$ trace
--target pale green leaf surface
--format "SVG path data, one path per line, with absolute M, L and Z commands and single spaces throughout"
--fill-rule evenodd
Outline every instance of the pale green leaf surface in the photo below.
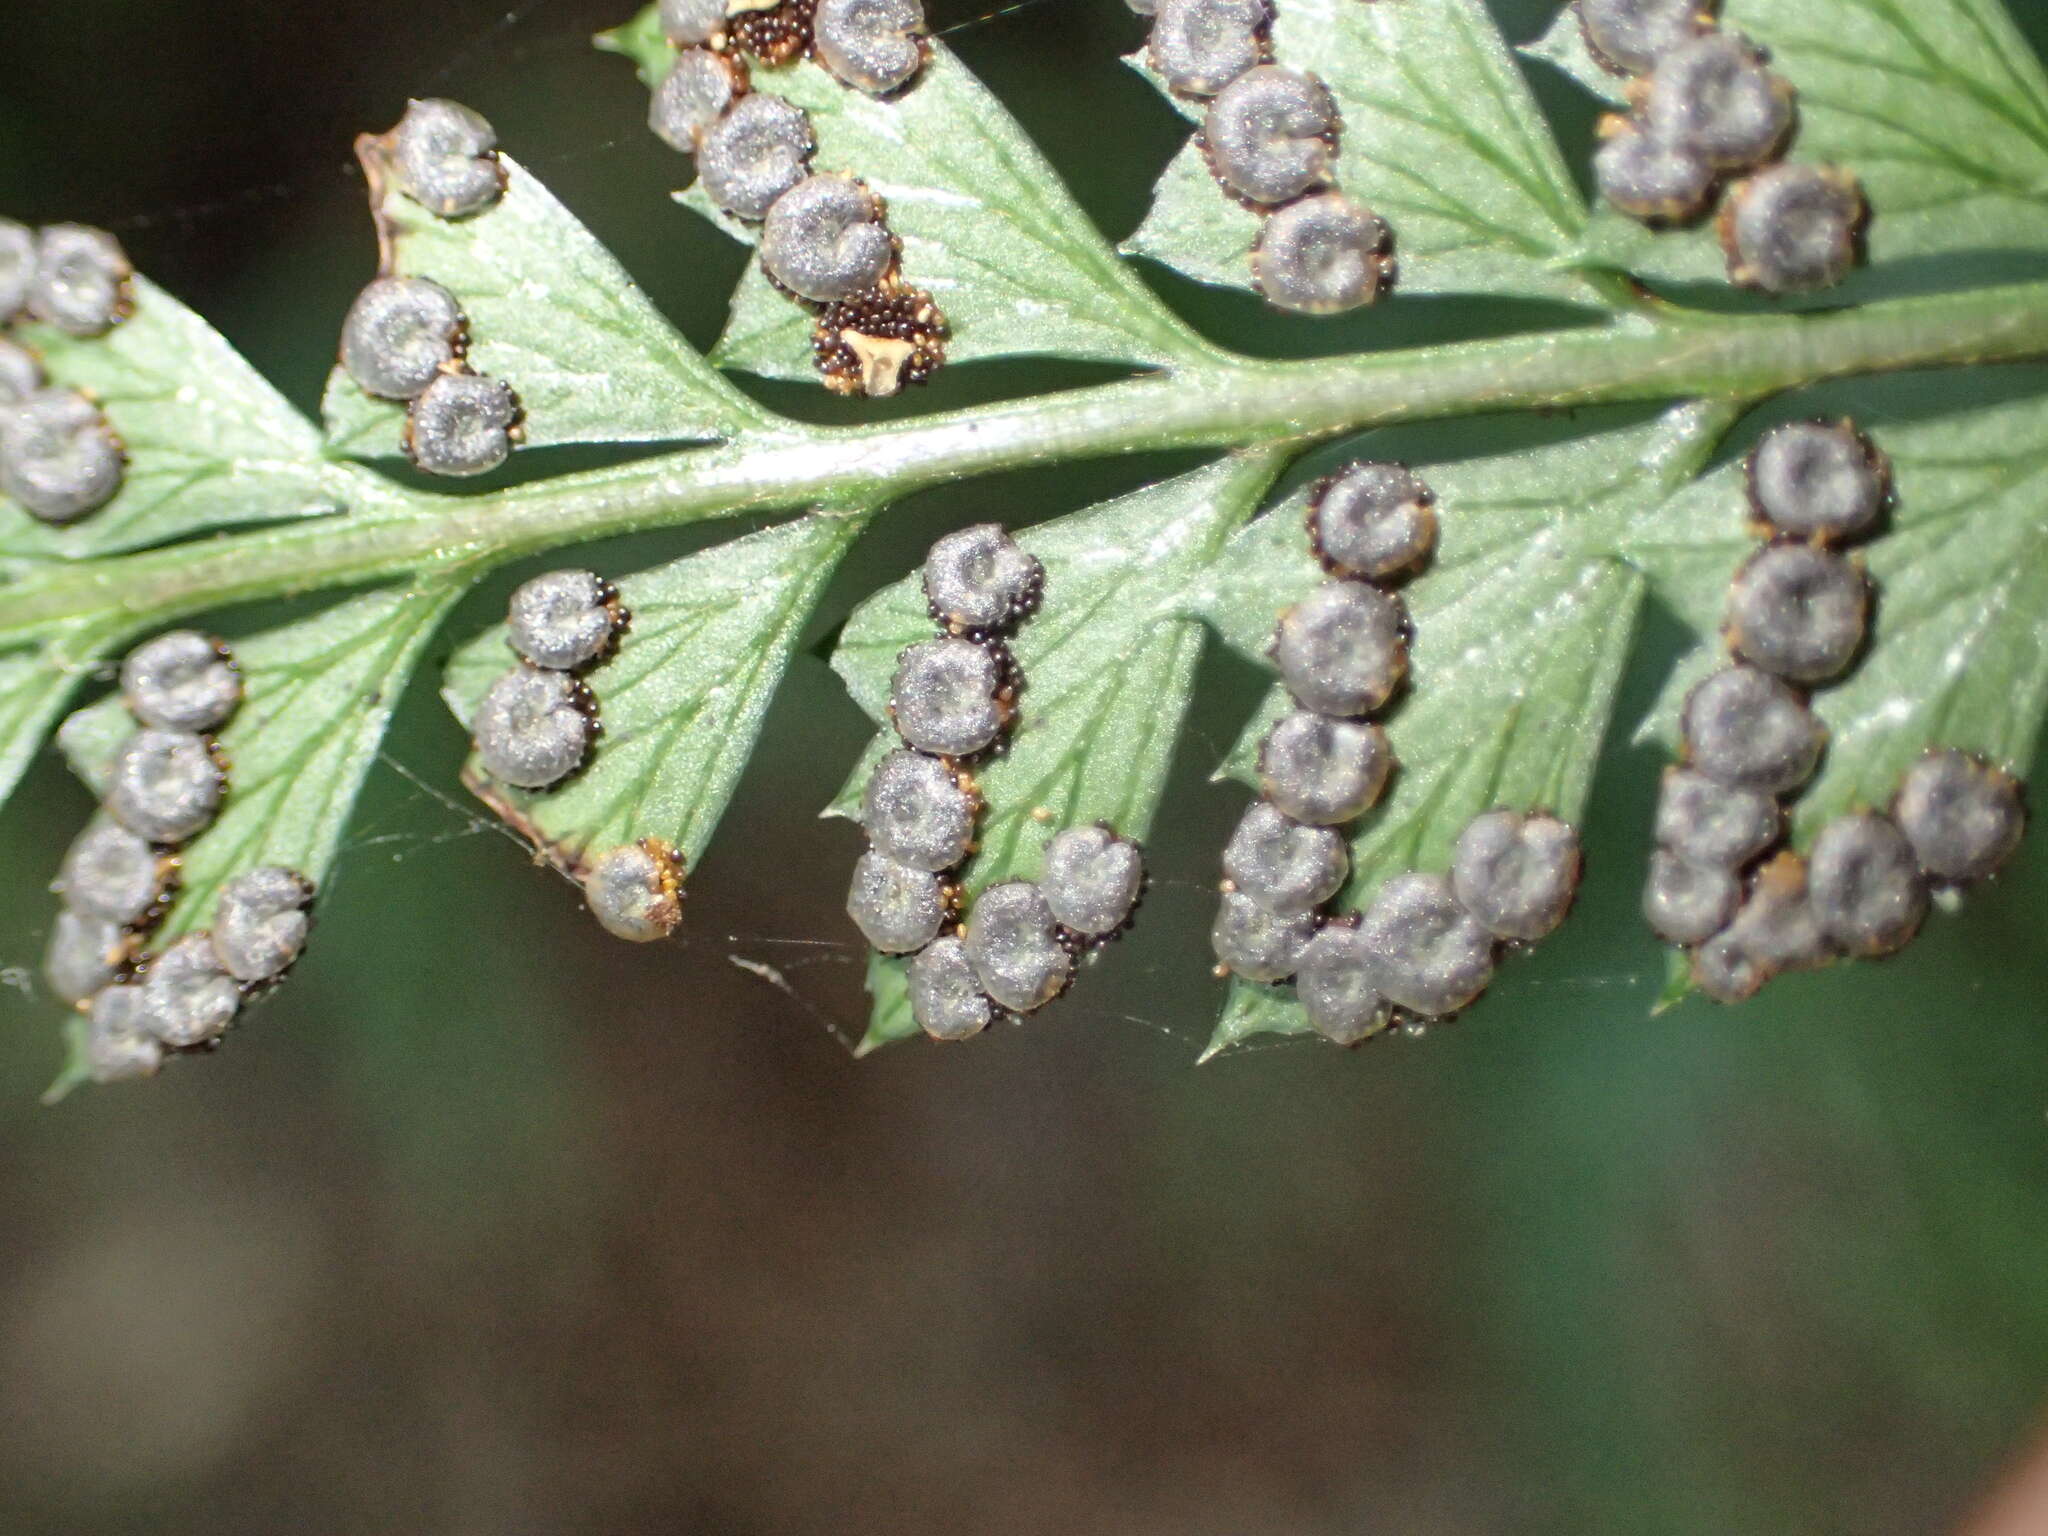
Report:
M 614 654 L 586 674 L 605 728 L 584 770 L 558 788 L 534 793 L 492 782 L 473 757 L 464 777 L 504 817 L 566 870 L 576 870 L 586 855 L 652 836 L 667 841 L 695 868 L 731 796 L 794 646 L 841 557 L 864 528 L 863 518 L 814 514 L 615 582 L 632 619 Z M 500 625 L 462 646 L 449 662 L 443 696 L 465 728 L 484 693 L 516 661 Z
M 1831 731 L 1829 751 L 1817 779 L 1794 803 L 1794 841 L 1803 848 L 1826 821 L 1850 808 L 1886 806 L 1905 768 L 1929 746 L 1951 746 L 1980 753 L 2023 774 L 2032 758 L 2048 704 L 2048 405 L 2031 400 L 1910 424 L 1872 428 L 1873 439 L 1893 458 L 1898 502 L 1886 531 L 1859 547 L 1878 592 L 1868 650 L 1843 682 L 1816 692 L 1815 707 Z M 1718 633 L 1728 578 L 1753 547 L 1739 462 L 1680 492 L 1631 543 L 1630 556 L 1653 576 L 1657 593 L 1703 637 L 1701 646 L 1681 662 L 1640 736 L 1676 747 L 1678 708 L 1692 683 L 1726 659 Z
M 593 44 L 599 51 L 618 54 L 631 61 L 642 84 L 651 91 L 660 83 L 675 59 L 677 50 L 667 39 L 661 27 L 658 6 L 650 4 L 620 26 L 601 32 L 594 37 Z
M 907 963 L 900 957 L 884 955 L 869 951 L 864 985 L 870 999 L 870 1025 L 855 1049 L 855 1057 L 863 1057 L 883 1047 L 919 1034 L 912 1012 L 908 994 Z
M 1724 23 L 1759 40 L 1799 93 L 1800 121 L 1791 154 L 1796 160 L 1842 164 L 1860 177 L 1875 213 L 1867 237 L 1871 266 L 1954 252 L 2032 250 L 2048 242 L 2048 78 L 1999 0 L 1727 0 Z M 1588 259 L 1666 281 L 1722 281 L 1726 266 L 1713 229 L 1655 233 L 1608 210 L 1597 215 L 1587 243 Z M 1534 50 L 1611 101 L 1618 82 L 1591 61 L 1568 12 Z M 1855 296 L 1853 287 L 1823 296 L 1827 303 Z
M 1120 261 L 1010 114 L 943 44 L 934 44 L 927 69 L 909 90 L 884 101 L 844 88 L 812 62 L 755 74 L 755 87 L 780 93 L 809 113 L 817 138 L 816 168 L 859 176 L 886 200 L 906 282 L 931 293 L 950 323 L 949 359 L 954 362 L 1036 354 L 1161 366 L 1209 355 L 1209 347 L 1180 323 Z M 773 377 L 812 379 L 810 312 L 775 290 L 753 263 L 736 289 L 728 328 L 712 355 L 719 364 Z M 736 238 L 751 239 L 753 231 L 719 214 L 695 185 L 678 198 Z
M 455 294 L 469 321 L 471 368 L 509 384 L 521 398 L 526 446 L 574 443 L 684 442 L 722 438 L 761 418 L 759 410 L 712 369 L 668 323 L 598 240 L 526 168 L 504 155 L 509 184 L 503 200 L 478 216 L 460 220 L 438 219 L 393 187 L 384 189 L 381 207 L 392 223 L 395 272 L 431 278 Z M 337 366 L 328 381 L 323 407 L 330 448 L 359 457 L 402 455 L 403 405 L 370 398 Z
M 45 525 L 0 496 L 0 556 L 78 559 L 158 544 L 203 530 L 335 513 L 376 495 L 376 484 L 356 471 L 324 462 L 316 431 L 201 318 L 143 277 L 135 277 L 135 313 L 100 339 L 77 339 L 40 325 L 23 326 L 19 338 L 42 355 L 52 382 L 84 390 L 100 403 L 130 460 L 123 488 L 106 507 L 64 528 Z
M 1581 822 L 1646 584 L 1616 553 L 1626 528 L 1697 469 L 1728 422 L 1725 408 L 1680 407 L 1653 424 L 1598 434 L 1519 454 L 1420 467 L 1439 497 L 1440 545 L 1431 567 L 1404 590 L 1415 629 L 1407 689 L 1385 720 L 1400 768 L 1385 800 L 1351 829 L 1352 877 L 1336 906 L 1357 911 L 1391 876 L 1414 869 L 1443 871 L 1457 836 L 1475 815 L 1496 807 L 1547 809 Z M 1239 534 L 1204 607 L 1235 649 L 1261 661 L 1279 612 L 1325 578 L 1308 552 L 1299 496 Z M 1290 988 L 1235 984 L 1210 1052 L 1263 1032 L 1306 1032 Z M 1229 774 L 1255 786 L 1257 743 L 1288 701 L 1276 687 L 1224 766 Z
M 1274 35 L 1276 62 L 1320 74 L 1336 95 L 1344 116 L 1338 180 L 1345 191 L 1374 209 L 1393 227 L 1401 293 L 1483 292 L 1592 300 L 1584 281 L 1557 265 L 1579 248 L 1586 220 L 1585 206 L 1519 70 L 1480 0 L 1418 0 L 1365 4 L 1355 0 L 1290 0 L 1277 8 Z M 1158 184 L 1150 213 L 1125 247 L 1208 283 L 1251 287 L 1250 253 L 1262 221 L 1220 191 L 1192 140 L 1174 159 Z
M 963 871 L 969 897 L 1004 879 L 1037 877 L 1045 843 L 1065 827 L 1103 821 L 1139 841 L 1149 835 L 1184 719 L 1205 634 L 1187 610 L 1187 598 L 1270 485 L 1278 465 L 1269 455 L 1233 458 L 1019 534 L 1019 542 L 1039 556 L 1047 571 L 1043 608 L 1022 624 L 1011 646 L 1026 681 L 1006 751 L 973 770 L 986 802 L 977 852 Z M 853 817 L 873 764 L 897 743 L 887 724 L 887 694 L 900 651 L 934 633 L 917 572 L 870 599 L 849 619 L 833 661 L 854 699 L 883 728 L 828 813 Z M 870 1046 L 917 1033 L 899 984 L 892 980 L 881 990 L 867 1042 Z M 905 962 L 885 959 L 875 966 L 874 972 L 901 971 Z
M 245 688 L 245 702 L 217 738 L 228 769 L 228 792 L 216 822 L 180 851 L 180 888 L 153 947 L 210 924 L 220 886 L 250 868 L 271 863 L 293 868 L 323 887 L 330 876 L 359 787 L 376 759 L 390 716 L 428 639 L 468 583 L 461 573 L 443 573 L 414 584 L 351 598 L 303 621 L 233 643 Z M 59 744 L 79 776 L 98 794 L 114 751 L 135 727 L 117 694 L 72 715 L 58 732 Z
M 41 745 L 49 727 L 85 673 L 104 649 L 91 631 L 84 629 L 55 638 L 40 650 L 0 655 L 0 807 L 6 802 Z M 4 588 L 0 588 L 0 603 L 5 601 Z

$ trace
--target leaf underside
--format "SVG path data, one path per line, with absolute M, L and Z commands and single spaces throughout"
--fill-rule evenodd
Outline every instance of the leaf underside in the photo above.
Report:
M 1350 829 L 1352 876 L 1335 909 L 1359 911 L 1389 877 L 1411 870 L 1445 871 L 1453 841 L 1473 817 L 1490 808 L 1543 809 L 1580 824 L 1644 595 L 1644 579 L 1616 554 L 1628 530 L 1707 456 L 1728 416 L 1710 407 L 1680 407 L 1659 420 L 1521 453 L 1416 468 L 1438 496 L 1439 546 L 1431 567 L 1404 592 L 1415 631 L 1407 687 L 1384 722 L 1399 766 L 1386 798 Z M 1261 661 L 1279 609 L 1307 593 L 1323 576 L 1308 553 L 1299 496 L 1262 518 L 1238 538 L 1227 585 L 1210 596 L 1209 612 L 1235 650 Z M 1211 1044 L 1212 1053 L 1261 1032 L 1307 1033 L 1307 1024 L 1288 989 L 1238 981 Z M 1222 772 L 1257 788 L 1257 743 L 1288 702 L 1276 687 L 1223 765 Z
M 339 513 L 383 499 L 380 483 L 342 466 L 321 463 L 317 433 L 207 322 L 139 275 L 134 280 L 135 312 L 101 339 L 79 340 L 45 326 L 24 326 L 17 339 L 41 354 L 52 383 L 84 390 L 100 404 L 127 452 L 129 463 L 123 488 L 107 506 L 69 526 L 49 527 L 0 495 L 0 558 L 77 560 L 153 545 L 207 530 Z
M 384 185 L 373 209 L 390 230 L 393 274 L 431 278 L 456 295 L 469 324 L 468 366 L 511 385 L 521 400 L 526 447 L 581 443 L 682 442 L 717 439 L 761 418 L 756 408 L 721 378 L 667 323 L 611 255 L 533 175 L 509 156 L 502 156 L 509 183 L 500 203 L 460 221 L 436 218 L 392 185 Z M 338 453 L 373 458 L 401 455 L 404 405 L 369 397 L 338 366 L 330 375 L 323 404 L 328 446 Z
M 1593 294 L 1569 265 L 1584 236 L 1587 211 L 1547 125 L 1481 0 L 1402 0 L 1396 4 L 1360 4 L 1355 0 L 1289 0 L 1275 8 L 1274 61 L 1319 75 L 1337 98 L 1344 123 L 1336 178 L 1345 192 L 1378 212 L 1393 227 L 1401 293 L 1487 293 L 1591 302 Z M 1163 174 L 1146 220 L 1125 247 L 1206 283 L 1251 288 L 1251 252 L 1262 220 L 1218 189 L 1197 141 L 1188 142 Z
M 979 849 L 963 871 L 969 898 L 1004 879 L 1037 877 L 1045 843 L 1065 827 L 1101 821 L 1140 841 L 1149 836 L 1191 694 L 1204 636 L 1186 601 L 1228 550 L 1230 536 L 1251 514 L 1279 468 L 1273 455 L 1253 455 L 1220 463 L 1024 532 L 1018 539 L 1046 569 L 1044 606 L 1022 624 L 1010 646 L 1024 678 L 1017 717 L 1002 753 L 973 769 L 987 807 L 978 829 Z M 887 699 L 897 656 L 907 646 L 935 633 L 917 573 L 863 603 L 847 623 L 833 662 L 855 700 L 882 729 L 827 814 L 854 817 L 872 764 L 897 743 L 887 721 Z M 867 1046 L 917 1033 L 899 985 L 884 987 L 870 974 L 877 1001 Z M 873 970 L 901 973 L 905 961 L 879 960 Z
M 179 891 L 151 947 L 210 925 L 219 888 L 240 873 L 262 864 L 281 864 L 324 886 L 330 877 L 357 793 L 376 757 L 391 713 L 430 636 L 467 584 L 457 576 L 444 577 L 349 599 L 307 619 L 236 642 L 233 651 L 244 680 L 245 703 L 217 737 L 229 784 L 220 815 L 208 829 L 180 850 Z M 70 716 L 57 738 L 75 772 L 98 795 L 114 752 L 135 726 L 117 694 Z
M 813 515 L 615 582 L 632 622 L 618 648 L 585 675 L 604 728 L 585 767 L 562 786 L 534 793 L 492 781 L 472 755 L 464 777 L 481 797 L 566 873 L 578 873 L 589 855 L 652 836 L 670 844 L 695 868 L 739 779 L 790 655 L 834 569 L 866 523 L 860 517 Z M 460 647 L 448 664 L 443 697 L 465 730 L 483 693 L 517 660 L 500 625 Z
M 1716 635 L 1728 576 L 1753 544 L 1729 433 L 1750 400 L 1685 403 L 1647 420 L 1600 415 L 1535 448 L 1415 464 L 1438 494 L 1442 539 L 1434 564 L 1404 589 L 1416 629 L 1409 684 L 1386 720 L 1401 767 L 1384 802 L 1350 829 L 1354 876 L 1336 907 L 1354 911 L 1396 872 L 1440 869 L 1472 815 L 1502 805 L 1581 818 L 1646 598 L 1671 608 L 1700 638 L 1642 730 L 1668 745 L 1677 698 L 1722 652 Z M 1013 643 L 1027 683 L 1007 750 L 975 771 L 988 807 L 966 890 L 1037 873 L 1044 843 L 1062 827 L 1100 820 L 1139 840 L 1151 835 L 1208 631 L 1260 666 L 1278 612 L 1321 579 L 1302 532 L 1303 489 L 1258 512 L 1302 441 L 1248 451 L 1022 533 L 1049 571 L 1044 605 Z M 1712 228 L 1656 233 L 1585 203 L 1568 163 L 1481 0 L 1278 0 L 1276 57 L 1326 79 L 1344 110 L 1339 182 L 1393 224 L 1404 297 L 1454 293 L 1625 305 L 1624 271 L 1671 294 L 1727 295 Z M 1860 384 L 1840 394 L 1896 464 L 1899 507 L 1862 554 L 1881 590 L 1871 649 L 1850 677 L 1815 701 L 1834 738 L 1820 777 L 1795 806 L 1795 845 L 1844 808 L 1886 802 L 1902 768 L 1930 743 L 1961 746 L 2023 769 L 2048 709 L 2048 405 L 2038 399 L 1899 422 Z M 1850 166 L 1875 207 L 1867 271 L 1801 306 L 1841 305 L 1968 269 L 1964 259 L 2048 248 L 2048 80 L 1995 0 L 1725 0 L 1724 23 L 1758 38 L 1801 93 L 1796 159 Z M 884 102 L 842 88 L 814 64 L 755 70 L 754 84 L 804 106 L 818 135 L 817 169 L 861 176 L 886 200 L 907 283 L 930 291 L 950 320 L 952 361 L 1036 354 L 1186 371 L 1235 366 L 1173 316 L 1098 235 L 1019 126 L 941 43 L 917 84 Z M 810 315 L 749 266 L 709 361 L 673 332 L 589 231 L 510 158 L 504 201 L 471 220 L 440 221 L 372 178 L 396 271 L 432 277 L 458 295 L 470 320 L 470 364 L 520 392 L 529 444 L 711 441 L 786 429 L 716 371 L 811 379 Z M 589 674 L 606 729 L 588 766 L 556 791 L 523 794 L 468 775 L 489 803 L 568 871 L 616 843 L 658 836 L 700 862 L 794 647 L 872 507 L 850 516 L 809 515 L 618 581 L 634 622 L 619 650 Z M 0 580 L 239 525 L 416 508 L 425 500 L 343 459 L 399 455 L 404 411 L 332 376 L 318 433 L 189 311 L 140 280 L 137 315 L 99 342 L 26 329 L 55 378 L 98 397 L 132 455 L 128 485 L 108 509 L 63 530 L 0 503 Z M 249 700 L 221 737 L 233 783 L 221 819 L 184 851 L 184 883 L 156 944 L 208 924 L 221 882 L 262 861 L 332 880 L 347 815 L 398 696 L 472 569 L 432 571 L 237 643 Z M 1258 219 L 1220 193 L 1192 140 L 1167 167 L 1129 249 L 1204 282 L 1247 288 Z M 112 610 L 0 655 L 0 797 L 81 678 L 132 636 Z M 862 604 L 845 626 L 832 663 L 879 731 L 828 813 L 852 816 L 871 765 L 892 744 L 885 704 L 897 653 L 932 632 L 916 572 Z M 1307 1028 L 1290 988 L 1232 983 L 1209 1051 Z M 59 740 L 90 784 L 131 724 L 113 698 L 72 715 Z M 513 659 L 496 628 L 457 649 L 444 682 L 458 721 Z M 1613 104 L 1619 95 L 1566 13 L 1528 50 Z M 868 1048 L 913 1034 L 901 960 L 874 959 Z M 605 40 L 654 84 L 675 56 L 648 9 Z M 1256 786 L 1255 746 L 1285 698 L 1274 688 L 1219 771 Z M 679 198 L 736 239 L 755 237 L 692 188 Z
M 1799 120 L 1792 158 L 1849 167 L 1861 180 L 1875 214 L 1867 234 L 1869 266 L 1842 287 L 1805 302 L 1838 306 L 1886 291 L 1902 263 L 1958 252 L 2039 251 L 2048 241 L 2048 76 L 1998 0 L 1826 0 L 1727 0 L 1723 21 L 1757 40 L 1799 91 Z M 1725 262 L 1712 228 L 1658 234 L 1604 209 L 1595 216 L 1586 242 L 1589 260 L 1662 282 L 1720 284 Z M 1593 61 L 1568 7 L 1530 53 L 1562 69 L 1619 111 L 1621 81 Z
M 784 96 L 809 114 L 817 138 L 814 168 L 860 177 L 887 202 L 887 224 L 900 241 L 903 280 L 932 294 L 949 322 L 948 358 L 952 364 L 1005 356 L 1042 355 L 1164 366 L 1206 355 L 1208 347 L 1165 309 L 1106 244 L 1013 118 L 942 43 L 933 43 L 931 59 L 913 87 L 883 101 L 844 88 L 813 62 L 755 72 L 755 87 Z M 711 358 L 721 365 L 777 378 L 812 379 L 810 313 L 771 286 L 756 262 L 750 265 L 734 296 L 730 321 Z M 751 242 L 754 230 L 718 212 L 695 184 L 678 199 L 733 237 Z
M 4 802 L 29 765 L 48 731 L 101 647 L 88 643 L 85 655 L 72 658 L 60 643 L 43 650 L 0 656 L 0 804 Z
M 1897 501 L 1882 533 L 1857 550 L 1879 591 L 1867 653 L 1842 681 L 1817 691 L 1813 705 L 1831 732 L 1822 771 L 1793 804 L 1793 843 L 1802 849 L 1825 822 L 1850 809 L 1887 806 L 1904 770 L 1929 746 L 1958 747 L 2024 772 L 2048 706 L 2048 428 L 2048 407 L 2033 400 L 1879 429 L 1874 435 L 1893 460 Z M 1638 738 L 1675 746 L 1678 708 L 1691 685 L 1724 660 L 1719 597 L 1737 566 L 1754 548 L 1739 462 L 1686 487 L 1655 512 L 1629 553 L 1650 573 L 1660 596 L 1701 636 L 1701 646 L 1681 662 Z

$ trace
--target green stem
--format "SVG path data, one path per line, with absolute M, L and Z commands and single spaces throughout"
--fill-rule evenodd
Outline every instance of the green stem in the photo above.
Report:
M 779 422 L 713 446 L 471 498 L 411 495 L 396 506 L 34 573 L 7 590 L 0 648 L 83 618 L 116 614 L 130 628 L 236 602 L 391 579 L 452 558 L 492 563 L 594 538 L 774 507 L 879 505 L 930 485 L 1042 462 L 1176 448 L 1229 448 L 1317 438 L 1400 422 L 1499 411 L 1699 397 L 1751 398 L 1844 375 L 2048 356 L 2048 282 L 1886 302 L 1825 315 L 1730 318 L 1703 325 L 1632 317 L 1609 327 L 1283 365 L 1245 360 L 963 412 L 857 429 L 815 429 Z

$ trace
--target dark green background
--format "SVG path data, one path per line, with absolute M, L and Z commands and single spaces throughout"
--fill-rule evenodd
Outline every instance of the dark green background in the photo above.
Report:
M 694 879 L 687 938 L 653 950 L 612 944 L 453 788 L 462 742 L 423 677 L 402 711 L 300 972 L 216 1057 L 39 1113 L 60 1020 L 31 977 L 53 904 L 39 892 L 89 800 L 47 759 L 0 822 L 1 960 L 0 1137 L 0 1531 L 536 1531 L 1356 1532 L 1905 1533 L 1941 1529 L 2024 1443 L 2048 1373 L 2048 1063 L 2041 845 L 1895 963 L 1785 981 L 1757 1006 L 1647 1016 L 1663 960 L 1634 915 L 1655 757 L 1615 745 L 1589 819 L 1592 867 L 1578 919 L 1456 1027 L 1351 1054 L 1293 1045 L 1193 1068 L 1219 998 L 1204 959 L 1216 854 L 1243 793 L 1205 780 L 1261 686 L 1249 669 L 1215 658 L 1153 850 L 1156 884 L 1139 929 L 1057 1009 L 966 1049 L 901 1048 L 856 1066 L 836 1039 L 861 1027 L 860 957 L 838 903 L 858 834 L 813 819 L 868 732 L 819 657 L 833 623 L 952 523 L 1051 517 L 1176 466 L 1161 460 L 1039 471 L 918 498 L 885 517 L 834 587 L 719 843 Z M 422 93 L 469 100 L 611 245 L 694 339 L 708 345 L 743 256 L 665 200 L 686 167 L 643 132 L 641 89 L 585 39 L 624 14 L 584 0 L 370 0 L 338 4 L 18 2 L 0 22 L 0 211 L 100 222 L 310 409 L 344 308 L 374 256 L 347 144 Z M 976 24 L 972 5 L 936 0 L 933 19 L 1024 119 L 1112 235 L 1131 228 L 1181 129 L 1118 57 L 1141 31 L 1113 0 L 1049 0 Z M 1165 281 L 1167 295 L 1225 340 L 1260 351 L 1398 344 L 1543 321 L 1549 312 L 1409 299 L 1334 326 L 1279 321 L 1248 300 Z M 1105 374 L 1023 364 L 954 371 L 909 410 Z M 1653 619 L 1623 716 L 1641 713 L 1680 638 Z M 623 571 L 727 534 L 724 528 L 599 552 Z M 1570 144 L 1589 141 L 1590 113 L 1540 78 Z M 451 637 L 487 624 L 512 572 L 459 613 Z M 793 996 L 733 967 L 732 954 L 780 966 Z M 1500 6 L 1515 37 L 1539 30 L 1545 5 Z M 778 404 L 819 411 L 816 391 L 776 388 Z

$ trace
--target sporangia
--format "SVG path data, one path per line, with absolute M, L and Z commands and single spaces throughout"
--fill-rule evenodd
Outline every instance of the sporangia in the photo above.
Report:
M 1327 87 L 1315 77 L 1277 65 L 1252 68 L 1225 87 L 1208 104 L 1201 136 L 1213 175 L 1229 191 L 1250 203 L 1274 207 L 1327 184 L 1332 174 L 1340 128 L 1337 106 Z
M 580 882 L 590 911 L 605 931 L 630 942 L 653 942 L 675 933 L 682 919 L 684 867 L 678 851 L 659 839 L 650 837 L 611 849 L 589 862 Z
M 230 650 L 218 639 L 188 629 L 164 633 L 132 650 L 121 665 L 119 680 L 124 703 L 139 722 L 167 730 L 203 732 L 219 730 L 236 712 L 243 697 L 243 682 Z
M 93 401 L 75 389 L 49 386 L 0 413 L 0 491 L 42 522 L 61 525 L 79 521 L 107 505 L 119 493 L 126 476 L 126 453 L 107 418 Z
M 517 587 L 508 601 L 507 640 L 512 649 L 533 666 L 559 670 L 577 670 L 598 660 L 611 650 L 628 618 L 614 586 L 592 571 L 567 568 L 538 575 Z
M 296 871 L 277 865 L 262 865 L 238 875 L 222 888 L 215 907 L 211 939 L 219 966 L 238 981 L 252 984 L 276 979 L 295 963 L 304 947 L 309 929 L 308 910 L 315 894 L 311 882 Z
M 195 836 L 213 821 L 223 797 L 223 776 L 209 742 L 196 732 L 140 727 L 128 737 L 115 754 L 108 771 L 105 805 L 116 821 L 154 844 L 178 844 Z
M 476 214 L 496 203 L 506 189 L 506 174 L 496 154 L 497 135 L 489 122 L 473 110 L 451 100 L 414 99 L 390 137 L 390 153 L 400 188 L 405 194 L 441 218 L 461 218 Z
M 472 729 L 479 760 L 493 778 L 522 789 L 545 789 L 563 780 L 582 766 L 598 733 L 595 708 L 589 688 L 571 674 L 519 662 L 492 685 L 477 707 Z
M 413 400 L 460 358 L 466 341 L 466 321 L 459 302 L 445 287 L 425 277 L 384 276 L 375 279 L 358 294 L 344 321 L 340 350 L 341 366 L 363 391 L 376 397 L 395 400 Z

